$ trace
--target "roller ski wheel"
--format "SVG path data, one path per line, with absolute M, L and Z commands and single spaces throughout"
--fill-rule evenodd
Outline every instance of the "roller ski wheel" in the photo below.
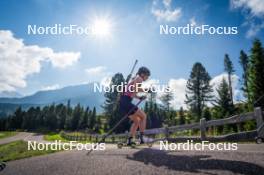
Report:
M 132 143 L 127 145 L 130 146 L 132 148 L 136 148 L 136 143 Z
M 263 139 L 259 137 L 256 138 L 256 143 L 259 144 L 261 144 L 263 141 Z
M 118 149 L 123 149 L 121 148 L 125 145 L 122 143 L 118 143 L 117 145 Z
M 4 169 L 6 166 L 6 164 L 2 162 L 0 164 L 0 171 Z
M 153 143 L 146 143 L 149 148 L 151 148 L 153 145 Z

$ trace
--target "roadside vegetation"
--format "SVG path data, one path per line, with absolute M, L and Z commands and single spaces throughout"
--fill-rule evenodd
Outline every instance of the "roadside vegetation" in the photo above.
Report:
M 23 141 L 19 140 L 21 141 L 17 141 L 6 144 L 0 145 L 0 162 L 3 162 L 15 160 L 24 158 L 36 156 L 43 155 L 51 153 L 57 152 L 57 150 L 28 150 L 28 147 L 27 142 Z
M 0 139 L 3 139 L 4 138 L 13 136 L 17 134 L 17 132 L 3 131 L 4 132 L 0 132 Z

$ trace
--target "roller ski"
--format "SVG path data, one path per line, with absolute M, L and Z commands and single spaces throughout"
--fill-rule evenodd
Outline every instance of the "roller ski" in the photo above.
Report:
M 3 162 L 0 162 L 0 171 L 4 169 L 6 166 L 7 165 Z
M 139 142 L 137 142 L 131 141 L 132 138 L 131 137 L 129 138 L 127 143 L 123 143 L 121 142 L 117 143 L 117 147 L 120 149 L 124 148 L 122 147 L 135 148 L 143 146 L 148 146 L 150 149 L 155 141 L 154 139 L 145 137 L 144 136 L 140 136 L 140 138 Z

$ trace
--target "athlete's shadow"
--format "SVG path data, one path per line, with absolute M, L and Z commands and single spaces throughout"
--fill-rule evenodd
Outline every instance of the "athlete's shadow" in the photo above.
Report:
M 200 170 L 222 170 L 229 171 L 235 174 L 238 173 L 238 174 L 251 175 L 256 174 L 261 175 L 259 174 L 264 174 L 264 168 L 258 165 L 252 163 L 240 161 L 231 160 L 217 159 L 214 158 L 208 159 L 212 156 L 208 155 L 181 155 L 169 154 L 169 152 L 159 150 L 151 149 L 143 149 L 135 153 L 131 156 L 127 156 L 127 159 L 143 162 L 146 164 L 151 164 L 158 167 L 165 166 L 169 169 L 186 172 L 197 173 L 201 173 Z

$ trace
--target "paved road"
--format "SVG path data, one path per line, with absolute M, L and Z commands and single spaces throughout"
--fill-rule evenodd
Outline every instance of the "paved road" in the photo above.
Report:
M 17 140 L 26 140 L 27 138 L 32 136 L 33 134 L 34 133 L 21 132 L 13 136 L 1 139 L 0 140 L 0 145 L 3 144 L 9 143 Z
M 182 174 L 187 175 L 192 174 L 221 175 L 237 174 L 252 175 L 264 175 L 264 145 L 248 144 L 243 144 L 238 147 L 239 151 L 228 151 L 224 152 L 216 151 L 162 151 L 155 148 L 127 149 L 129 148 L 117 149 L 113 145 L 109 145 L 105 151 L 94 151 L 91 155 L 87 156 L 85 155 L 85 151 L 76 151 L 78 150 L 60 152 L 53 154 L 9 162 L 4 170 L 0 172 L 0 175 L 82 175 L 99 174 L 97 175 L 112 174 L 117 175 L 132 174 L 161 175 Z

